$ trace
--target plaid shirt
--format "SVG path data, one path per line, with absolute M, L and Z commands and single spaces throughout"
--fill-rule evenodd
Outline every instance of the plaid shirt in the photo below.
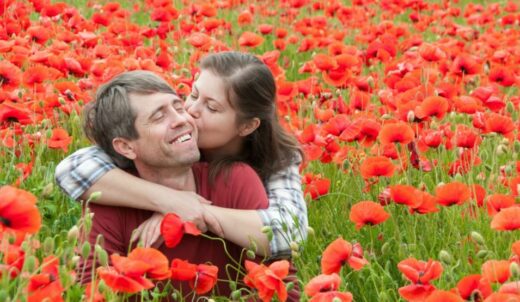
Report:
M 269 209 L 257 210 L 264 225 L 272 228 L 273 234 L 270 244 L 271 258 L 287 257 L 291 255 L 290 243 L 294 241 L 298 242 L 306 238 L 308 225 L 306 205 L 301 187 L 301 178 L 298 167 L 299 161 L 271 176 L 266 185 L 266 189 L 269 200 Z M 78 150 L 60 162 L 56 168 L 55 175 L 56 181 L 62 190 L 74 199 L 78 198 L 86 191 L 102 176 L 116 166 L 111 158 L 100 148 L 96 146 L 92 146 Z

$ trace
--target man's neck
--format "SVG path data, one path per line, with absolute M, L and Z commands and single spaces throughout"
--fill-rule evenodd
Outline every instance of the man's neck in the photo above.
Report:
M 164 168 L 150 167 L 142 165 L 136 163 L 136 169 L 139 175 L 139 177 L 148 181 L 168 187 L 173 189 L 187 191 L 196 191 L 196 185 L 194 175 L 191 166 L 178 167 L 174 168 Z

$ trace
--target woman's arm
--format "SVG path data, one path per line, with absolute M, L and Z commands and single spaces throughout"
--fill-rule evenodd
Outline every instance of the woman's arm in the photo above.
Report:
M 86 201 L 92 192 L 102 192 L 101 196 L 92 202 L 103 205 L 130 207 L 164 213 L 174 212 L 184 220 L 194 222 L 201 231 L 207 231 L 207 224 L 211 225 L 213 230 L 217 232 L 221 229 L 216 219 L 210 215 L 205 214 L 201 202 L 209 203 L 194 192 L 176 190 L 140 179 L 116 167 L 111 159 L 101 148 L 94 146 L 81 149 L 66 158 L 56 166 L 55 177 L 56 181 L 63 191 L 75 199 L 81 198 Z
M 299 171 L 299 159 L 285 169 L 278 172 L 271 176 L 266 185 L 267 192 L 269 200 L 269 208 L 258 212 L 263 224 L 271 227 L 273 234 L 270 244 L 271 254 L 272 258 L 286 257 L 291 255 L 290 242 L 299 242 L 307 238 L 308 220 L 306 203 L 302 192 L 301 177 Z

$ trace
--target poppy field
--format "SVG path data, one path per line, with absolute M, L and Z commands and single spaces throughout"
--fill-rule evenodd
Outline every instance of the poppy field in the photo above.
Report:
M 158 301 L 168 296 L 178 301 L 248 301 L 252 296 L 262 301 L 285 301 L 294 283 L 284 282 L 289 262 L 281 260 L 268 265 L 246 262 L 242 289 L 235 290 L 230 298 L 211 295 L 216 268 L 206 263 L 188 263 L 179 259 L 169 260 L 154 248 L 137 248 L 124 255 L 109 255 L 98 245 L 91 245 L 80 240 L 92 225 L 89 215 L 82 215 L 81 204 L 65 195 L 54 183 L 54 168 L 64 157 L 89 143 L 81 131 L 81 110 L 98 86 L 125 70 L 146 69 L 162 75 L 183 97 L 188 95 L 197 70 L 197 63 L 205 54 L 233 49 L 255 54 L 270 68 L 277 82 L 277 107 L 281 124 L 298 138 L 306 158 L 300 170 L 309 213 L 309 235 L 306 241 L 290 243 L 303 301 L 472 301 L 501 302 L 520 301 L 520 158 L 520 5 L 519 1 L 317 0 L 247 1 L 231 0 L 154 0 L 134 1 L 73 0 L 61 2 L 46 0 L 0 0 L 0 297 L 0 301 L 121 301 L 125 300 Z M 82 260 L 93 252 L 103 265 L 97 272 L 96 282 L 84 286 L 79 283 Z M 181 293 L 172 290 L 169 279 L 189 281 L 193 293 Z

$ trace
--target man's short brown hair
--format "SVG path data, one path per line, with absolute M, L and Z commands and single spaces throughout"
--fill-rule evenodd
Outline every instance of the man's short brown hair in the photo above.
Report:
M 119 137 L 132 140 L 140 138 L 135 125 L 137 114 L 132 108 L 129 97 L 130 94 L 141 95 L 147 95 L 157 93 L 163 93 L 176 94 L 172 87 L 162 78 L 154 73 L 142 70 L 136 70 L 122 73 L 103 85 L 99 87 L 96 93 L 95 100 L 86 105 L 83 112 L 84 120 L 83 129 L 87 137 L 93 142 L 100 146 L 106 153 L 112 157 L 117 165 L 122 168 L 129 168 L 133 167 L 133 162 L 115 151 L 112 144 L 113 139 Z

